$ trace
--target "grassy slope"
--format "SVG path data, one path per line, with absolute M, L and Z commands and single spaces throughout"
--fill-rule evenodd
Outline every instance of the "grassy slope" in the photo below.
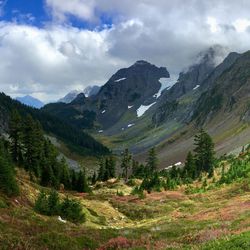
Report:
M 73 196 L 81 201 L 87 216 L 87 222 L 82 225 L 75 225 L 68 222 L 64 224 L 58 221 L 57 217 L 47 217 L 36 214 L 32 208 L 40 187 L 29 181 L 27 176 L 20 170 L 18 176 L 22 194 L 18 198 L 8 199 L 0 194 L 0 249 L 97 249 L 112 239 L 113 243 L 121 242 L 132 249 L 156 249 L 224 249 L 231 249 L 249 249 L 250 213 L 250 194 L 249 179 L 233 184 L 220 187 L 214 187 L 208 192 L 192 194 L 186 194 L 184 186 L 174 191 L 164 191 L 160 193 L 154 193 L 147 195 L 145 199 L 140 199 L 129 194 L 132 188 L 125 185 L 120 181 L 116 181 L 98 185 L 93 194 L 87 195 L 60 192 L 62 197 L 66 195 Z M 116 196 L 117 189 L 124 192 L 125 196 Z M 193 186 L 199 186 L 202 184 L 197 182 Z M 118 235 L 124 237 L 117 239 Z M 222 240 L 212 241 L 218 238 Z

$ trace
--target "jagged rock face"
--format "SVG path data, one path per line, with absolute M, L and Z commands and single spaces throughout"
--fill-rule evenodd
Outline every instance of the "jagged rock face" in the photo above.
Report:
M 181 114 L 180 108 L 183 114 L 179 116 L 182 121 L 189 122 L 192 118 L 194 110 L 193 104 L 197 98 L 196 96 L 192 96 L 192 101 L 188 106 L 184 107 L 180 105 L 178 106 L 178 99 L 196 89 L 201 93 L 212 87 L 218 77 L 219 77 L 227 70 L 232 66 L 241 55 L 237 53 L 233 52 L 228 55 L 221 64 L 215 67 L 214 60 L 215 55 L 213 50 L 209 49 L 207 54 L 205 54 L 200 62 L 200 64 L 196 64 L 190 67 L 188 71 L 180 74 L 178 82 L 169 90 L 164 91 L 162 96 L 158 103 L 158 106 L 152 118 L 153 125 L 158 125 L 167 120 L 168 119 L 172 119 L 174 112 L 177 117 L 180 112 Z M 219 97 L 218 98 L 214 101 L 218 101 Z M 177 107 L 179 109 L 177 112 Z
M 44 110 L 68 120 L 75 125 L 77 123 L 80 127 L 81 121 L 86 121 L 88 125 L 96 123 L 100 125 L 104 129 L 111 127 L 128 111 L 129 106 L 134 107 L 134 111 L 142 105 L 148 105 L 156 101 L 156 97 L 155 95 L 161 88 L 160 78 L 168 78 L 170 77 L 169 73 L 165 67 L 158 67 L 145 61 L 137 61 L 135 64 L 128 68 L 121 69 L 111 77 L 105 85 L 101 87 L 98 94 L 88 97 L 87 97 L 82 93 L 77 96 L 71 103 L 63 105 L 57 104 L 50 104 L 45 106 Z M 82 128 L 86 128 L 83 124 Z
M 214 118 L 217 112 L 223 110 L 224 114 L 228 113 L 232 113 L 238 109 L 238 115 L 240 114 L 243 118 L 247 119 L 250 97 L 250 50 L 242 55 L 236 56 L 237 58 L 234 63 L 217 78 L 211 87 L 201 95 L 194 108 L 194 113 L 193 118 L 200 124 L 208 123 L 212 119 Z
M 186 72 L 181 72 L 178 79 L 177 83 L 167 92 L 167 99 L 170 100 L 168 99 L 174 100 L 185 94 L 194 88 L 199 87 L 201 86 L 204 81 L 211 73 L 215 68 L 215 57 L 216 55 L 214 49 L 211 48 L 203 54 L 198 56 L 201 57 L 198 62 L 191 66 L 190 66 Z
M 152 103 L 155 99 L 153 96 L 157 93 L 161 86 L 159 79 L 162 78 L 169 78 L 169 74 L 166 68 L 162 67 L 159 68 L 147 62 L 143 61 L 137 61 L 135 64 L 128 68 L 122 69 L 112 76 L 108 82 L 103 86 L 98 94 L 95 99 L 99 104 L 97 112 L 99 121 L 100 121 L 104 128 L 112 125 L 121 118 L 121 117 L 127 110 L 129 106 L 134 106 L 147 105 Z

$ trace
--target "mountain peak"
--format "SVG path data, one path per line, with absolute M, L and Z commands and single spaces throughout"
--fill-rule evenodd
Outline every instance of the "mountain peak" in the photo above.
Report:
M 150 63 L 144 60 L 140 60 L 136 61 L 133 65 L 134 66 L 138 66 L 151 65 Z
M 45 104 L 38 99 L 33 97 L 34 96 L 28 95 L 26 95 L 22 97 L 17 97 L 16 100 L 28 106 L 39 109 L 43 107 L 44 105 Z

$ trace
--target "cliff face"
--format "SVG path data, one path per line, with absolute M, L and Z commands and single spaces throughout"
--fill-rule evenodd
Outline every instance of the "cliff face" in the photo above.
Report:
M 91 120 L 90 124 L 94 125 L 96 122 L 102 129 L 106 129 L 117 123 L 128 110 L 131 107 L 135 114 L 137 109 L 142 105 L 149 105 L 155 102 L 157 98 L 157 94 L 161 87 L 160 78 L 169 78 L 169 73 L 166 68 L 153 65 L 145 61 L 138 61 L 128 68 L 121 69 L 115 73 L 99 91 L 95 96 L 86 97 L 83 93 L 78 95 L 72 102 L 66 105 L 54 104 L 50 104 L 45 106 L 44 110 L 48 111 L 62 118 L 67 119 L 81 128 L 91 128 L 86 126 L 86 122 L 83 120 Z
M 193 114 L 195 107 L 193 107 L 194 102 L 196 101 L 203 92 L 211 88 L 219 77 L 232 66 L 241 55 L 237 53 L 233 52 L 228 55 L 223 61 L 222 63 L 215 67 L 214 60 L 215 55 L 213 50 L 209 49 L 207 53 L 202 58 L 199 63 L 189 67 L 189 70 L 184 73 L 180 73 L 179 78 L 176 84 L 169 90 L 165 90 L 163 94 L 157 104 L 157 108 L 153 115 L 152 121 L 156 125 L 158 125 L 169 119 L 173 119 L 173 114 L 181 120 L 186 122 L 190 120 Z M 185 101 L 186 105 L 178 105 L 183 102 L 181 101 L 185 95 L 188 95 L 189 102 Z

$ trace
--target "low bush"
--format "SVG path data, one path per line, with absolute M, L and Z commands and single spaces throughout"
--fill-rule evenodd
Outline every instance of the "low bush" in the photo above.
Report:
M 74 199 L 71 199 L 67 197 L 61 202 L 60 201 L 58 193 L 56 191 L 52 190 L 48 195 L 44 192 L 43 191 L 39 194 L 38 198 L 35 203 L 35 208 L 34 206 L 35 211 L 41 214 L 49 216 L 59 215 L 64 219 L 65 219 L 74 223 L 80 223 L 85 221 L 85 215 L 82 211 L 82 208 L 80 202 Z

